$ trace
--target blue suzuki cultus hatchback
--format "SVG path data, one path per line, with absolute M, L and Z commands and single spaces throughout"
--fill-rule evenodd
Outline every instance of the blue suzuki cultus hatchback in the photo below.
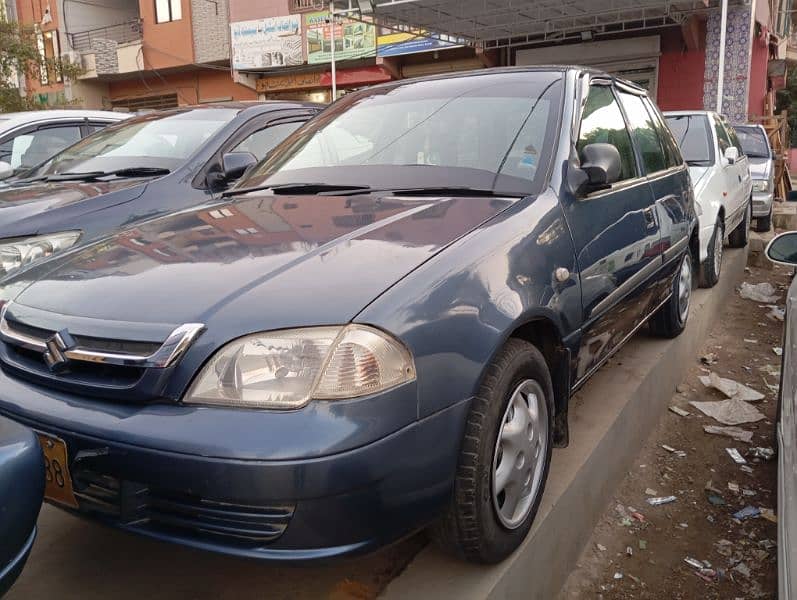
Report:
M 299 129 L 220 200 L 137 225 L 87 247 L 69 250 L 20 274 L 4 287 L 0 337 L 0 412 L 41 431 L 45 451 L 65 457 L 64 478 L 47 484 L 49 501 L 129 531 L 210 550 L 278 561 L 304 561 L 364 552 L 430 525 L 443 545 L 467 560 L 492 563 L 506 557 L 526 537 L 541 500 L 554 446 L 568 443 L 567 410 L 570 396 L 644 323 L 663 336 L 677 336 L 687 323 L 697 245 L 696 224 L 688 173 L 672 136 L 643 89 L 599 73 L 570 67 L 497 70 L 393 83 L 350 94 Z

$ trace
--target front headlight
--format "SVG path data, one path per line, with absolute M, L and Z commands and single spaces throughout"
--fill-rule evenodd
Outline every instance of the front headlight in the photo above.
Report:
M 754 179 L 752 188 L 754 192 L 769 192 L 769 180 L 762 180 Z
M 0 240 L 0 277 L 6 276 L 10 272 L 72 246 L 77 242 L 81 235 L 81 231 L 69 231 L 32 237 L 9 240 Z
M 258 333 L 235 340 L 220 349 L 200 372 L 184 399 L 184 403 L 253 408 L 294 409 L 304 406 L 312 399 L 329 400 L 359 397 L 379 392 L 415 379 L 415 368 L 410 352 L 398 341 L 375 328 L 359 325 L 350 325 L 343 327 L 320 327 Z

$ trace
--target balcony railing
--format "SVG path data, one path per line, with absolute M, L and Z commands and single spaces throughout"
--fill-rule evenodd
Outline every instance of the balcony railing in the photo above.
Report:
M 142 24 L 140 19 L 135 19 L 127 22 L 75 33 L 68 34 L 71 46 L 74 50 L 84 52 L 88 51 L 92 49 L 92 45 L 95 40 L 111 40 L 121 43 L 131 42 L 142 39 Z
M 329 4 L 323 0 L 290 0 L 289 11 L 291 13 L 299 13 L 324 10 Z

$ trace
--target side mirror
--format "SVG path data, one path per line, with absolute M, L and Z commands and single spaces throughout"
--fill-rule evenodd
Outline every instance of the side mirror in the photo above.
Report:
M 730 165 L 734 164 L 739 158 L 739 151 L 735 146 L 731 146 L 726 149 L 724 153 L 724 157 Z
M 14 172 L 13 167 L 9 163 L 4 161 L 0 161 L 0 180 L 6 179 L 12 176 Z
M 775 237 L 768 245 L 766 249 L 766 255 L 768 259 L 774 263 L 793 267 L 797 265 L 797 231 L 789 231 L 781 234 Z
M 586 145 L 582 150 L 580 157 L 580 170 L 586 174 L 587 178 L 582 187 L 582 192 L 587 193 L 610 187 L 613 183 L 619 180 L 621 168 L 621 159 L 619 151 L 614 145 L 606 143 L 594 143 Z
M 243 175 L 247 169 L 258 162 L 256 157 L 251 152 L 242 152 L 239 151 L 226 153 L 222 157 L 222 170 L 224 180 L 229 181 L 237 179 Z

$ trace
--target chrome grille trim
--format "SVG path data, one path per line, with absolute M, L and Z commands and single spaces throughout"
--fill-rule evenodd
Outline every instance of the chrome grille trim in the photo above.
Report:
M 187 323 L 175 328 L 156 351 L 148 355 L 100 351 L 80 346 L 64 350 L 63 354 L 68 360 L 111 365 L 144 368 L 166 368 L 174 364 L 186 351 L 205 328 L 204 324 L 196 323 Z M 11 326 L 6 318 L 6 313 L 12 303 L 7 303 L 0 312 L 0 338 L 5 342 L 44 354 L 48 351 L 47 340 L 17 331 Z

